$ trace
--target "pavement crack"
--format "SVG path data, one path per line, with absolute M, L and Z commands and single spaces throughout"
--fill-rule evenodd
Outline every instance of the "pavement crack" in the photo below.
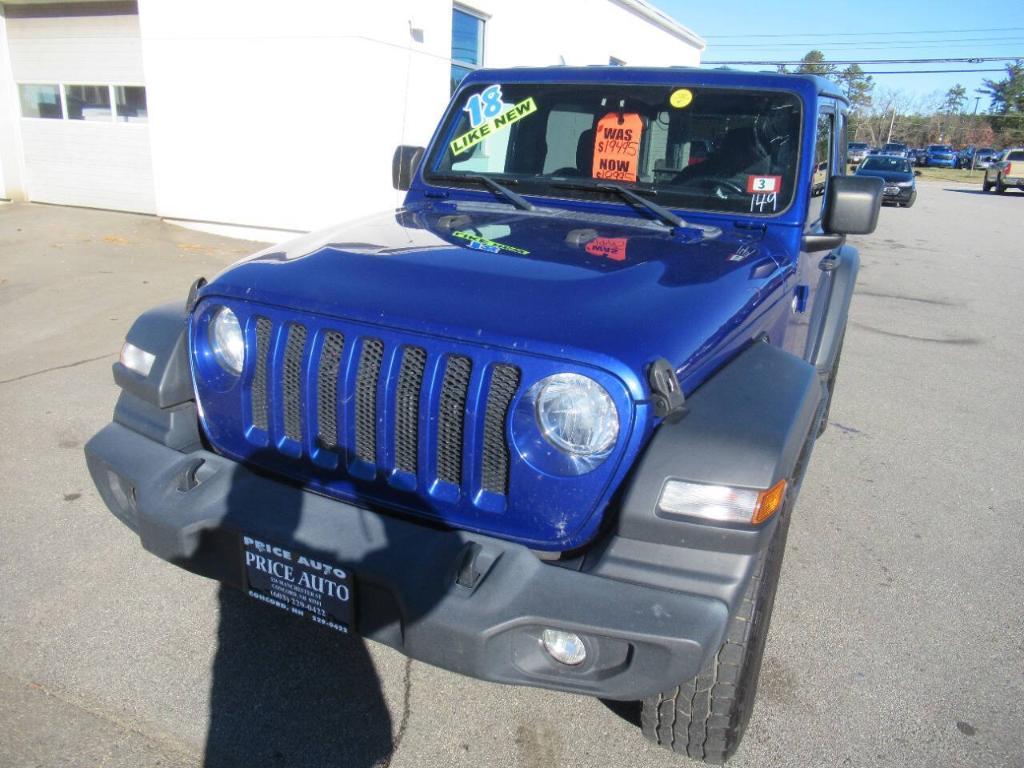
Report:
M 112 352 L 91 358 L 79 360 L 75 362 L 50 367 L 11 378 L 0 380 L 0 385 L 19 381 L 54 371 L 66 369 L 108 358 L 113 356 Z
M 405 660 L 404 671 L 402 713 L 391 747 L 391 753 L 383 760 L 375 765 L 375 768 L 388 768 L 402 741 L 406 731 L 411 712 L 411 667 L 412 661 L 408 656 Z
M 68 696 L 65 692 L 53 689 L 46 685 L 2 672 L 0 675 L 7 680 L 60 702 L 81 712 L 107 722 L 120 729 L 124 733 L 129 733 L 139 737 L 153 744 L 159 745 L 181 757 L 195 760 L 197 756 L 193 750 L 166 734 L 149 732 L 124 718 L 112 713 L 93 703 L 87 703 L 81 700 Z

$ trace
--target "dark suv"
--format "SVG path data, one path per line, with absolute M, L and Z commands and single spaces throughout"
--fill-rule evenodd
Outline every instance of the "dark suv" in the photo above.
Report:
M 558 68 L 476 71 L 460 85 L 428 148 L 400 147 L 395 153 L 393 185 L 408 192 L 401 208 L 267 249 L 192 287 L 186 300 L 147 311 L 131 326 L 114 377 L 121 390 L 112 421 L 85 448 L 92 477 L 112 512 L 139 535 L 144 549 L 178 566 L 240 588 L 253 598 L 339 633 L 357 633 L 423 661 L 476 678 L 642 702 L 644 734 L 671 750 L 714 763 L 732 754 L 750 717 L 788 530 L 804 470 L 828 414 L 859 261 L 845 235 L 870 233 L 877 221 L 882 181 L 845 175 L 847 103 L 838 85 L 815 77 L 682 69 Z

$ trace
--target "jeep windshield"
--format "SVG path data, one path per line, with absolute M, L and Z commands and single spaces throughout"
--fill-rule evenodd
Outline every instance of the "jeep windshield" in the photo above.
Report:
M 770 215 L 783 212 L 791 203 L 797 182 L 800 129 L 800 100 L 788 92 L 675 86 L 588 84 L 483 83 L 460 92 L 424 170 L 426 182 L 446 186 L 488 187 L 482 176 L 523 194 L 582 199 L 624 199 L 621 190 L 611 189 L 614 184 L 661 205 L 692 210 Z

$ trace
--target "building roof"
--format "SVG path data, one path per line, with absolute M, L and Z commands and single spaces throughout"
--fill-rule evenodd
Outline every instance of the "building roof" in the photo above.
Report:
M 706 41 L 696 33 L 645 0 L 611 0 L 609 1 L 632 12 L 665 31 L 702 51 L 707 47 Z

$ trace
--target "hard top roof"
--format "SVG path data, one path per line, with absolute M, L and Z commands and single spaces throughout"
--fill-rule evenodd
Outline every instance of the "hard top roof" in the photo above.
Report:
M 723 68 L 712 69 L 686 66 L 672 67 L 645 67 L 600 65 L 575 67 L 557 65 L 548 67 L 515 67 L 477 70 L 469 74 L 463 83 L 524 81 L 542 83 L 570 82 L 575 83 L 595 82 L 679 85 L 693 85 L 783 89 L 795 91 L 806 97 L 817 94 L 848 102 L 839 85 L 823 77 L 804 74 L 785 74 L 773 72 L 756 72 Z

